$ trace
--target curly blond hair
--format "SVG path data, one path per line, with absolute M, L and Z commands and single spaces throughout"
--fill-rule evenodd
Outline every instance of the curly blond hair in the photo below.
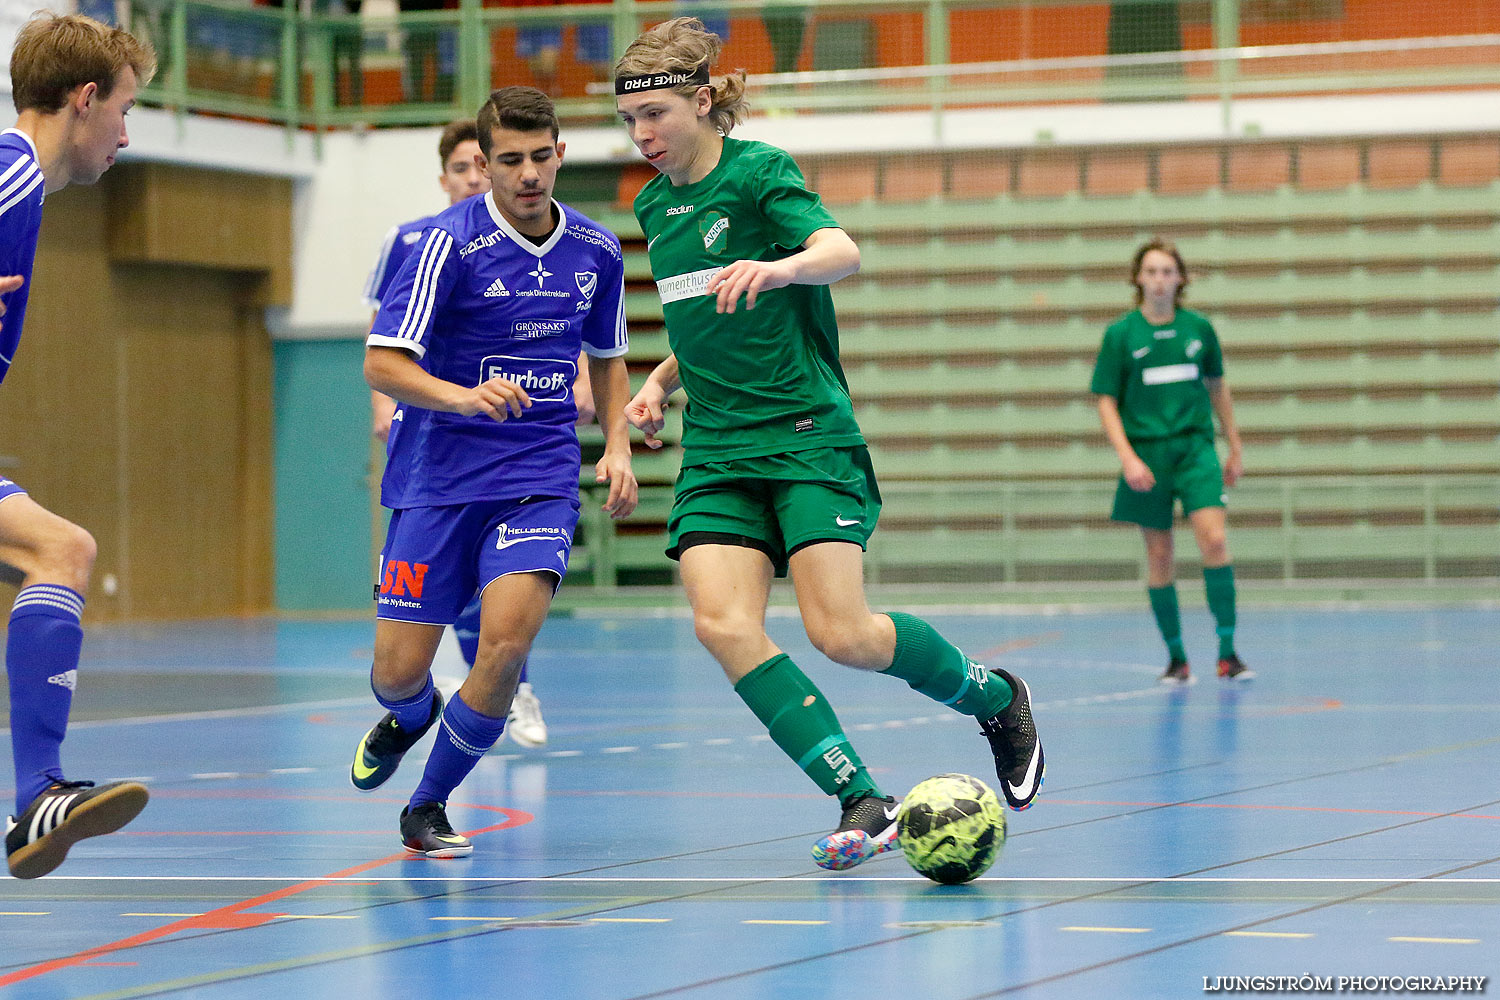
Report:
M 680 17 L 659 24 L 641 33 L 627 48 L 615 66 L 615 76 L 639 76 L 662 73 L 680 73 L 690 75 L 702 68 L 711 70 L 722 48 L 722 38 L 710 32 L 697 17 Z M 738 75 L 728 75 L 711 81 L 712 101 L 709 119 L 718 132 L 727 135 L 735 126 L 743 121 L 747 111 L 744 80 Z M 699 84 L 687 83 L 671 89 L 680 95 L 691 98 L 696 94 Z

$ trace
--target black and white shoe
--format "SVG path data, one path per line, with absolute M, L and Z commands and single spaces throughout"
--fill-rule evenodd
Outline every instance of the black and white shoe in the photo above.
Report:
M 863 795 L 844 807 L 840 825 L 836 830 L 818 841 L 812 848 L 813 861 L 822 869 L 843 870 L 854 867 L 877 855 L 894 849 L 898 845 L 897 828 L 898 803 L 894 798 Z
M 472 842 L 454 831 L 446 815 L 444 803 L 422 803 L 414 808 L 410 807 L 403 808 L 400 819 L 400 828 L 403 846 L 410 853 L 431 858 L 451 858 L 469 855 L 473 850 Z
M 360 791 L 371 791 L 386 782 L 395 772 L 405 754 L 428 732 L 442 714 L 444 702 L 441 692 L 435 689 L 429 719 L 416 732 L 409 732 L 401 728 L 394 714 L 389 712 L 362 738 L 351 765 L 351 782 Z
M 1011 685 L 1013 695 L 1010 705 L 992 718 L 980 721 L 980 728 L 990 743 L 1002 792 L 1012 810 L 1021 811 L 1030 807 L 1044 782 L 1045 764 L 1043 750 L 1033 723 L 1029 689 L 1024 680 L 998 668 L 992 668 L 992 672 Z
M 50 873 L 64 861 L 70 848 L 80 840 L 117 831 L 137 816 L 150 798 L 147 788 L 140 783 L 124 781 L 97 786 L 88 781 L 57 782 L 37 796 L 20 816 L 8 818 L 5 841 L 9 872 L 16 878 L 33 879 Z
M 1256 676 L 1254 671 L 1249 668 L 1241 661 L 1237 655 L 1232 653 L 1227 657 L 1219 658 L 1217 665 L 1217 673 L 1220 678 L 1235 681 L 1247 681 L 1252 679 Z
M 1171 658 L 1167 667 L 1159 679 L 1162 684 L 1191 685 L 1195 680 L 1190 669 L 1187 659 Z

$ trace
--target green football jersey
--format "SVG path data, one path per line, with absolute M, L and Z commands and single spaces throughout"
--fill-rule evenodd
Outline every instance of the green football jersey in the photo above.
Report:
M 1223 359 L 1217 335 L 1207 319 L 1193 311 L 1179 309 L 1171 323 L 1153 326 L 1138 309 L 1124 315 L 1107 328 L 1098 355 L 1090 384 L 1091 392 L 1116 398 L 1127 438 L 1133 441 L 1159 440 L 1180 435 L 1214 435 L 1213 411 L 1204 379 L 1223 377 Z
M 775 261 L 795 254 L 814 231 L 838 226 L 817 195 L 809 191 L 791 155 L 768 144 L 724 138 L 721 158 L 709 176 L 695 183 L 675 187 L 664 174 L 651 179 L 635 199 L 634 209 L 646 239 L 652 270 L 662 302 L 670 346 L 678 361 L 681 381 L 687 395 L 683 436 L 684 466 L 817 448 L 863 445 L 838 355 L 838 333 L 829 287 L 795 284 L 759 293 L 754 310 L 747 310 L 742 296 L 733 314 L 717 314 L 715 297 L 705 294 L 709 281 L 722 268 L 740 259 Z

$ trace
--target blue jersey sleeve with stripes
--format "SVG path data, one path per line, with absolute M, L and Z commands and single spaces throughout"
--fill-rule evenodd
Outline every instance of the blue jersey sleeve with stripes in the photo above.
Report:
M 10 129 L 0 133 L 0 277 L 18 276 L 23 280 L 19 288 L 0 295 L 6 313 L 0 317 L 0 381 L 4 380 L 15 357 L 23 329 L 41 220 L 45 184 L 31 140 L 18 130 Z
M 421 238 L 424 230 L 431 224 L 432 217 L 428 216 L 392 227 L 385 236 L 375 264 L 366 280 L 362 298 L 365 304 L 372 309 L 377 309 L 401 268 Z
M 427 352 L 426 337 L 432 326 L 433 318 L 455 285 L 460 263 L 454 249 L 454 234 L 439 226 L 431 226 L 421 232 L 415 251 L 408 255 L 380 301 L 379 311 L 368 338 L 367 344 L 404 348 L 420 358 Z

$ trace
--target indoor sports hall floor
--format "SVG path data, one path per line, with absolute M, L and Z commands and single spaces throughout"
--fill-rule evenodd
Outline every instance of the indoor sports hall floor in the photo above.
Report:
M 1225 977 L 1500 977 L 1500 613 L 1486 609 L 1244 609 L 1241 650 L 1260 678 L 1231 688 L 1212 677 L 1211 622 L 1186 595 L 1185 629 L 1200 681 L 1185 690 L 1157 685 L 1163 657 L 1146 609 L 1085 613 L 942 611 L 931 618 L 975 657 L 1019 671 L 1031 682 L 1049 770 L 1038 805 L 1011 818 L 1005 853 L 983 881 L 943 888 L 916 877 L 896 852 L 847 873 L 823 873 L 809 862 L 809 844 L 836 823 L 837 812 L 766 740 L 676 614 L 594 611 L 548 621 L 532 665 L 553 738 L 540 752 L 502 743 L 456 794 L 449 815 L 477 846 L 468 860 L 404 859 L 394 825 L 426 752 L 422 743 L 387 789 L 364 796 L 348 785 L 348 758 L 377 713 L 366 687 L 369 623 L 250 622 L 91 629 L 66 757 L 74 777 L 144 776 L 154 793 L 149 809 L 122 834 L 82 843 L 56 875 L 34 882 L 0 880 L 0 997 L 82 1000 L 86 997 L 615 998 L 1145 998 L 1203 996 Z M 776 617 L 771 631 L 824 687 L 879 781 L 897 796 L 923 777 L 955 769 L 994 779 L 977 727 L 889 679 L 839 669 L 812 653 L 795 618 Z

